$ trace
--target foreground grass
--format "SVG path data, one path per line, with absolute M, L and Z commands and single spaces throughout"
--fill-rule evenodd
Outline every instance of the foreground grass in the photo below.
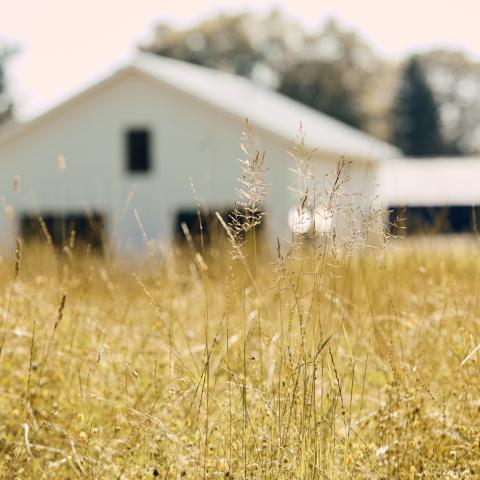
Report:
M 337 479 L 388 478 L 477 478 L 480 474 L 480 370 L 475 348 L 480 342 L 480 311 L 479 298 L 480 248 L 474 244 L 439 251 L 405 245 L 357 257 L 335 258 L 318 251 L 236 261 L 215 249 L 202 257 L 191 252 L 158 261 L 152 256 L 134 267 L 103 259 L 56 257 L 47 251 L 24 253 L 20 262 L 0 262 L 1 295 L 0 420 L 0 469 L 2 478 L 165 478 Z

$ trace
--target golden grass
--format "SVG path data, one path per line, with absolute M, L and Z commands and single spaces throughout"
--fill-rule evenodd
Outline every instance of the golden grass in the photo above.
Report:
M 477 353 L 467 357 L 480 342 L 480 249 L 474 242 L 439 251 L 404 242 L 381 251 L 338 259 L 316 250 L 296 250 L 294 255 L 234 260 L 215 248 L 203 256 L 187 251 L 157 263 L 153 257 L 133 265 L 92 257 L 56 257 L 49 251 L 26 251 L 20 260 L 0 262 L 1 327 L 0 388 L 0 468 L 2 478 L 73 478 L 110 479 L 243 478 L 258 479 L 477 478 L 480 474 L 480 373 Z
M 480 478 L 480 297 L 480 250 L 477 237 L 447 243 L 445 238 L 416 241 L 380 239 L 382 210 L 375 211 L 376 199 L 355 198 L 347 190 L 349 162 L 341 161 L 332 175 L 317 179 L 301 134 L 292 148 L 294 184 L 298 205 L 292 243 L 279 245 L 275 257 L 257 236 L 267 193 L 263 154 L 259 153 L 247 122 L 243 142 L 244 153 L 235 212 L 230 219 L 217 218 L 223 238 L 208 248 L 183 225 L 187 243 L 184 251 L 158 254 L 144 229 L 139 213 L 133 211 L 150 253 L 136 261 L 78 252 L 73 231 L 61 252 L 55 250 L 45 223 L 39 218 L 46 244 L 23 249 L 19 242 L 14 258 L 0 260 L 0 478 L 90 479 L 179 478 L 292 479 L 397 479 Z M 334 222 L 331 230 L 315 232 L 317 211 Z M 371 209 L 353 209 L 360 202 Z M 313 218 L 307 229 L 302 222 Z

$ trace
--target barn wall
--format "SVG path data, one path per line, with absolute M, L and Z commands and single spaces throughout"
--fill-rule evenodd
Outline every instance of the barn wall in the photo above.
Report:
M 17 220 L 24 213 L 49 211 L 60 213 L 89 209 L 105 215 L 108 238 L 121 250 L 138 250 L 145 242 L 132 210 L 137 210 L 149 238 L 165 240 L 172 237 L 176 212 L 181 208 L 193 208 L 195 204 L 188 178 L 192 177 L 201 205 L 211 209 L 228 208 L 233 204 L 240 171 L 237 159 L 244 155 L 239 146 L 243 122 L 189 96 L 140 75 L 129 74 L 95 91 L 41 121 L 23 133 L 0 145 L 0 194 L 5 205 L 12 205 Z M 267 203 L 269 231 L 274 236 L 287 236 L 287 212 L 294 202 L 294 195 L 286 189 L 292 183 L 289 168 L 291 161 L 286 153 L 289 143 L 259 130 L 257 134 L 261 147 L 267 151 L 266 161 L 270 194 Z M 148 127 L 152 132 L 154 166 L 148 175 L 133 175 L 125 170 L 124 133 L 128 127 Z M 0 226 L 4 238 L 11 244 L 17 223 L 10 225 L 6 217 L 0 215 Z M 334 161 L 319 159 L 320 170 L 327 171 L 334 167 Z M 61 171 L 56 163 L 60 154 L 66 158 L 66 169 Z M 20 176 L 20 189 L 16 192 L 11 191 L 14 176 Z

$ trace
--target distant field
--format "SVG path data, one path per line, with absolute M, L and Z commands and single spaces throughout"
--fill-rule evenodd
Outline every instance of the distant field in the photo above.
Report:
M 448 249 L 427 242 L 399 241 L 389 246 L 343 257 L 325 244 L 306 250 L 297 246 L 270 256 L 252 251 L 245 259 L 232 259 L 226 249 L 177 253 L 165 260 L 153 255 L 131 265 L 107 258 L 56 255 L 46 247 L 39 251 L 24 248 L 17 258 L 0 262 L 1 293 L 0 360 L 0 461 L 2 478 L 54 478 L 128 479 L 147 478 L 355 479 L 477 478 L 480 474 L 480 371 L 476 349 L 480 341 L 480 247 L 473 241 L 458 241 Z

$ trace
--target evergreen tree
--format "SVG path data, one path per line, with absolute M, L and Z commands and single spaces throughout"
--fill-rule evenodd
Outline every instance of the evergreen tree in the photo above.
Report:
M 433 94 L 427 82 L 418 59 L 415 55 L 409 61 L 404 71 L 397 94 L 393 110 L 393 123 L 392 142 L 402 149 L 406 155 L 427 157 L 443 154 L 443 146 L 438 111 Z
M 7 58 L 11 53 L 11 50 L 3 49 L 0 45 L 0 124 L 5 121 L 10 117 L 12 110 L 12 103 L 10 98 L 9 98 L 6 86 L 5 69 L 5 62 Z

